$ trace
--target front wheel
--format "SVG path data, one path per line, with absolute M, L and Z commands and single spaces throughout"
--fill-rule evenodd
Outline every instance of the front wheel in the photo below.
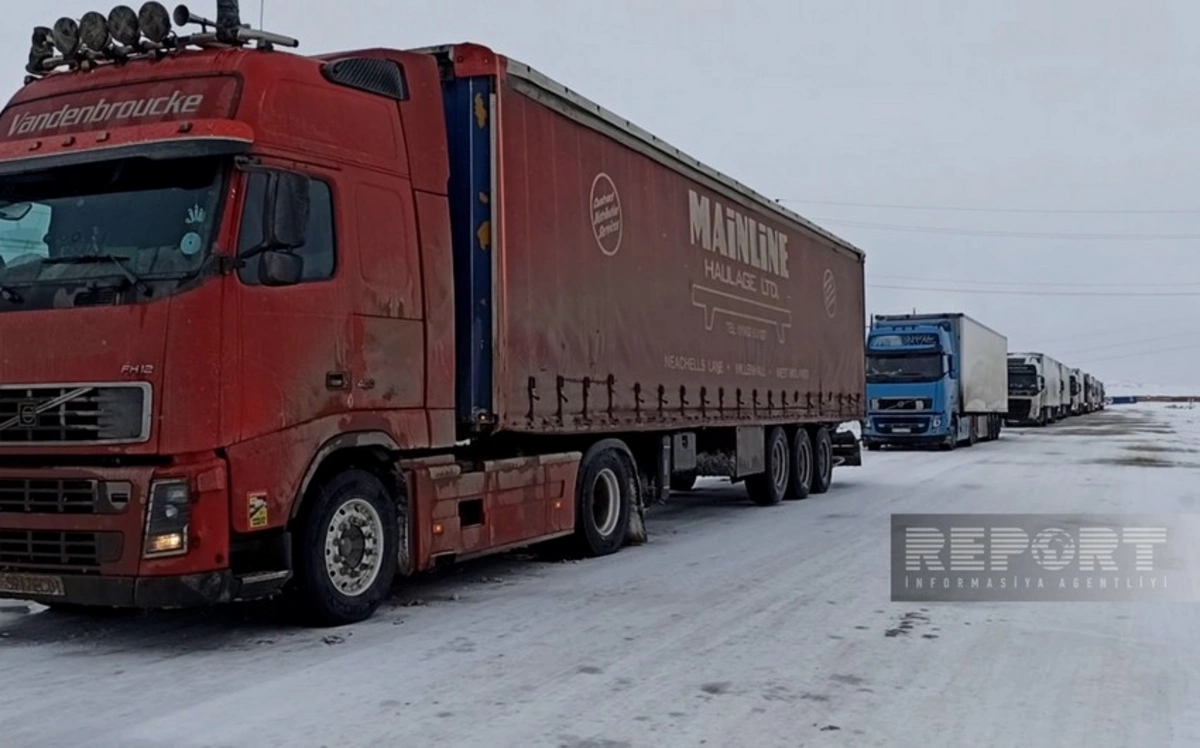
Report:
M 296 567 L 295 596 L 301 615 L 316 625 L 337 626 L 360 622 L 373 614 L 388 594 L 397 572 L 399 532 L 397 504 L 380 479 L 369 472 L 355 469 L 337 474 L 319 485 L 311 496 L 305 511 L 294 552 Z
M 957 417 L 953 417 L 950 422 L 949 428 L 950 434 L 947 442 L 943 443 L 941 446 L 943 450 L 950 451 L 955 450 L 958 445 L 958 424 Z

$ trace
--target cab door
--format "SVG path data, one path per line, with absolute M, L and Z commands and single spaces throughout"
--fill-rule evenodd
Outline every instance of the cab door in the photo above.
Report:
M 241 266 L 232 275 L 236 292 L 237 318 L 240 329 L 241 440 L 253 438 L 346 411 L 351 394 L 350 347 L 352 339 L 348 299 L 352 292 L 356 269 L 349 265 L 342 228 L 337 224 L 338 206 L 346 200 L 338 175 L 307 164 L 274 162 L 243 172 L 243 201 L 237 251 Z M 303 260 L 300 282 L 285 286 L 264 286 L 259 277 L 262 255 L 249 255 L 262 244 L 267 188 L 271 168 L 296 172 L 311 178 L 307 228 L 304 245 L 294 250 Z

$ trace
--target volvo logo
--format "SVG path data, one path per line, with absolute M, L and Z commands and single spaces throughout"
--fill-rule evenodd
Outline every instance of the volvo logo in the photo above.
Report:
M 18 426 L 26 428 L 31 428 L 36 427 L 38 420 L 38 405 L 37 401 L 31 400 L 23 400 L 18 403 L 17 410 Z

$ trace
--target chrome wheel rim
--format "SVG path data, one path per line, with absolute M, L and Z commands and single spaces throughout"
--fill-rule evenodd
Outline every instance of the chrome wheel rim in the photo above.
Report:
M 342 504 L 333 515 L 328 526 L 324 547 L 324 554 L 327 575 L 336 590 L 345 596 L 356 597 L 366 592 L 374 583 L 378 577 L 383 564 L 384 541 L 383 522 L 378 512 L 370 502 L 360 498 L 353 498 Z

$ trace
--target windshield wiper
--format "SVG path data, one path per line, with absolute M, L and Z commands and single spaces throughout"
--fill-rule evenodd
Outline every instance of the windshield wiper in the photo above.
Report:
M 4 285 L 0 285 L 0 297 L 13 304 L 24 304 L 24 298 L 22 295 L 12 288 Z
M 108 253 L 104 254 L 69 256 L 42 260 L 43 264 L 51 265 L 58 264 L 88 264 L 100 262 L 110 262 L 116 266 L 130 283 L 143 291 L 144 295 L 148 297 L 153 296 L 153 291 L 148 284 L 129 269 L 124 258 Z

